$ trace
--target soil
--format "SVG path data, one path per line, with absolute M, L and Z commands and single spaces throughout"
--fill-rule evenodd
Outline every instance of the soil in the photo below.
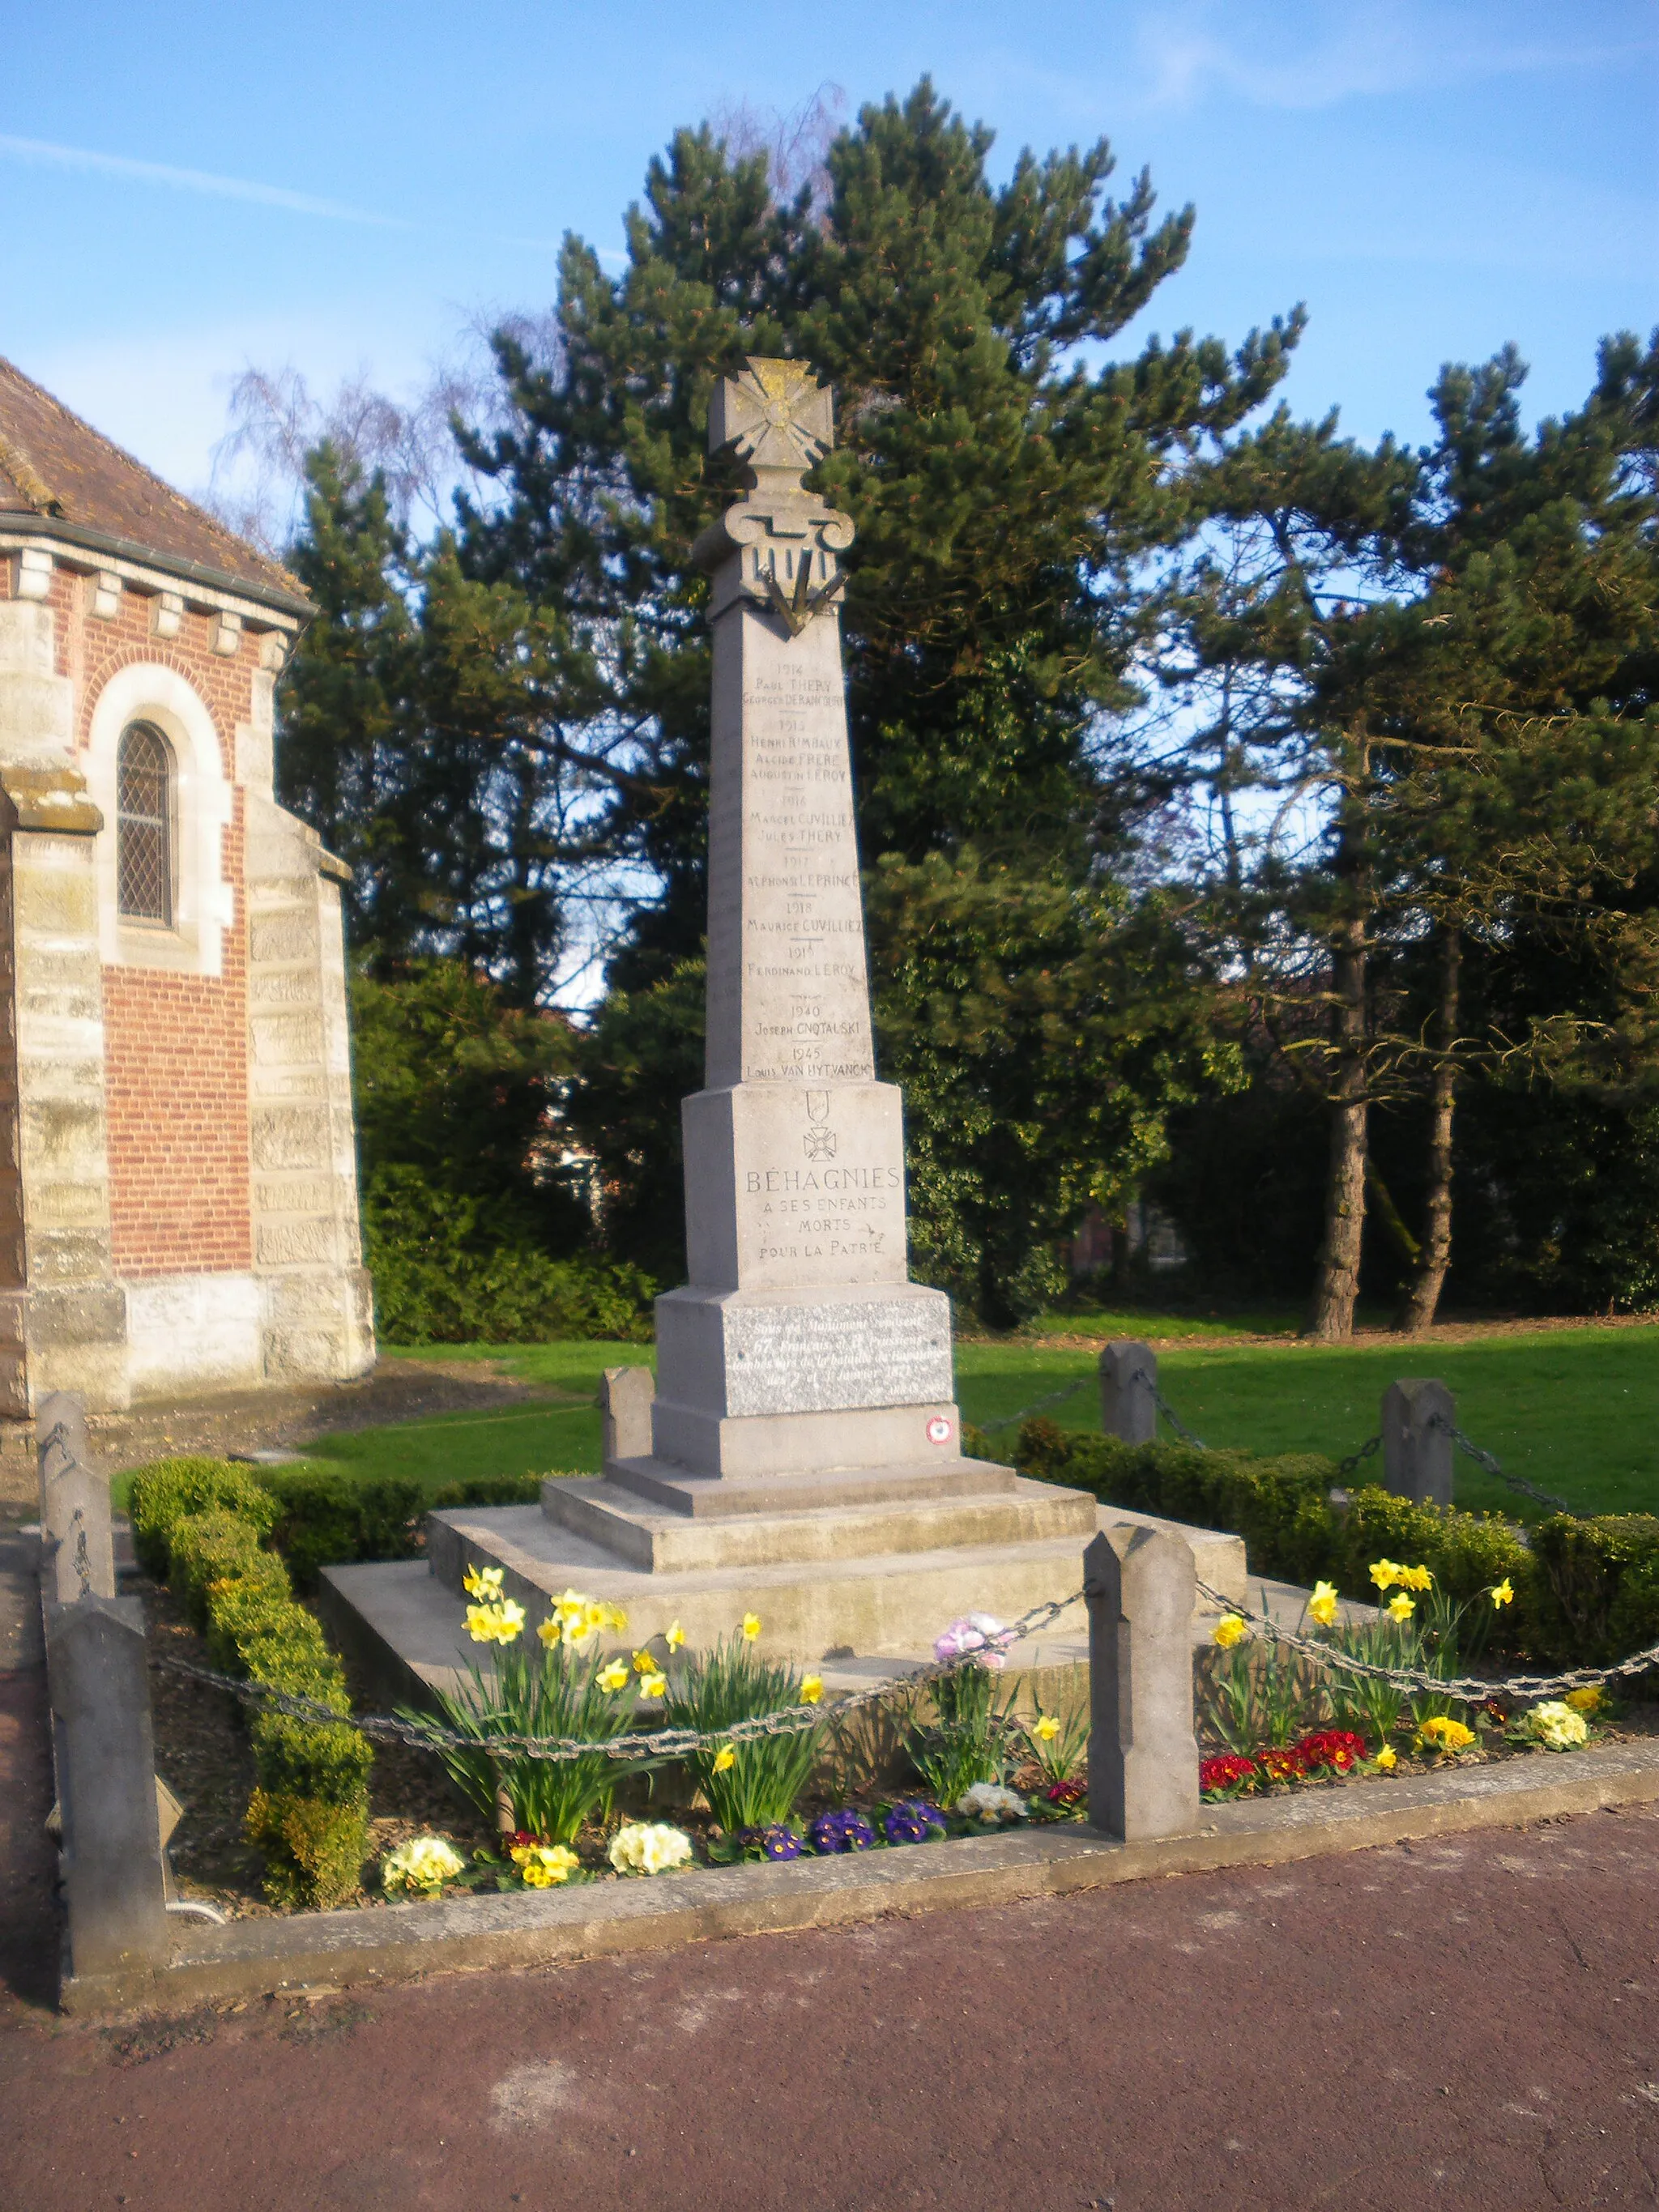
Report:
M 1656 1319 L 1651 1312 L 1634 1315 L 1540 1317 L 1499 1316 L 1437 1322 L 1427 1334 L 1411 1338 L 1389 1327 L 1372 1324 L 1356 1325 L 1351 1342 L 1355 1348 L 1390 1343 L 1449 1346 L 1493 1339 L 1589 1329 L 1654 1328 Z M 1302 1337 L 1292 1329 L 1272 1334 L 1230 1334 L 1211 1337 L 1191 1334 L 1177 1336 L 1149 1335 L 1139 1340 L 1156 1352 L 1246 1347 L 1331 1349 L 1329 1346 Z M 1109 1340 L 1099 1334 L 1046 1332 L 1027 1334 L 958 1336 L 957 1343 L 1017 1344 L 1033 1349 L 1103 1350 Z M 1214 1315 L 1193 1318 L 1224 1319 L 1224 1316 Z
M 151 1690 L 157 1771 L 185 1808 L 169 1849 L 180 1896 L 208 1899 L 231 1918 L 268 1916 L 275 1910 L 263 1897 L 263 1856 L 242 1838 L 242 1820 L 255 1779 L 251 1743 L 235 1698 L 173 1671 L 161 1662 L 171 1657 L 204 1667 L 214 1664 L 204 1639 L 191 1627 L 168 1588 L 135 1577 L 123 1586 L 143 1599 L 152 1639 Z M 465 1857 L 489 1843 L 489 1833 L 453 1792 L 436 1759 L 396 1744 L 377 1744 L 370 1779 L 369 1864 L 416 1834 L 439 1834 Z M 348 1674 L 354 1710 L 362 1711 L 362 1688 Z M 377 1888 L 347 1902 L 384 1902 Z

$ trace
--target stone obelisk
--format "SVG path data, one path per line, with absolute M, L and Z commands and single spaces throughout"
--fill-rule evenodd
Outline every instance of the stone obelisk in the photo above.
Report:
M 961 1459 L 947 1298 L 907 1278 L 902 1110 L 898 1088 L 876 1081 L 841 648 L 839 558 L 854 538 L 853 521 L 804 489 L 802 476 L 832 445 L 831 396 L 799 362 L 751 358 L 740 376 L 721 382 L 710 410 L 710 451 L 732 448 L 747 466 L 749 489 L 698 541 L 697 557 L 712 572 L 713 706 L 706 1085 L 683 1105 L 690 1284 L 657 1301 L 659 1365 L 648 1487 L 659 1492 L 668 1468 L 697 1478 L 779 1485 L 769 1502 L 823 1502 L 836 1487 L 814 1477 L 856 1476 L 851 1493 L 977 1489 L 1007 1475 Z

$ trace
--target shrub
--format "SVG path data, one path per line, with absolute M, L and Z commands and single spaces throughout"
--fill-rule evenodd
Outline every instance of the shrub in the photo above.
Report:
M 366 1255 L 374 1280 L 377 1320 L 383 1340 L 392 1343 L 550 1341 L 563 1339 L 650 1341 L 655 1283 L 636 1267 L 584 1255 L 554 1258 L 506 1202 L 441 1188 L 414 1165 L 392 1164 L 374 1170 L 365 1188 L 363 1210 Z
M 1382 1555 L 1427 1565 L 1448 1598 L 1459 1604 L 1508 1577 L 1516 1598 L 1492 1626 L 1492 1648 L 1573 1656 L 1588 1650 L 1578 1615 L 1613 1617 L 1614 1586 L 1624 1590 L 1626 1559 L 1609 1541 L 1596 1546 L 1594 1571 L 1582 1540 L 1574 1555 L 1582 1596 L 1568 1604 L 1555 1598 L 1543 1529 L 1530 1549 L 1522 1529 L 1500 1515 L 1419 1505 L 1372 1486 L 1356 1490 L 1346 1509 L 1330 1504 L 1335 1464 L 1314 1454 L 1267 1456 L 1166 1443 L 1129 1444 L 1118 1438 L 1065 1431 L 1043 1417 L 1024 1424 L 1014 1458 L 1023 1474 L 1089 1491 L 1103 1502 L 1243 1535 L 1252 1573 L 1308 1584 L 1328 1577 L 1352 1596 L 1370 1597 L 1369 1565 Z M 1652 1607 L 1644 1613 L 1639 1575 L 1632 1579 L 1620 1621 L 1652 1619 L 1654 1631 L 1621 1646 L 1627 1650 L 1659 1638 L 1659 1521 L 1643 1557 L 1654 1562 Z M 1626 1543 L 1632 1568 L 1641 1547 Z M 1579 1532 L 1603 1524 L 1567 1522 Z
M 1659 1516 L 1632 1514 L 1580 1520 L 1567 1515 L 1553 1516 L 1534 1531 L 1534 1551 L 1543 1571 L 1536 1595 L 1544 1648 L 1595 1663 L 1604 1663 L 1659 1643 Z
M 428 1501 L 432 1510 L 465 1506 L 491 1506 L 538 1503 L 544 1475 L 533 1473 L 507 1475 L 475 1476 L 442 1486 Z
M 326 1908 L 354 1893 L 367 1846 L 368 1742 L 349 1722 L 349 1705 L 343 1672 L 313 1617 L 295 1602 L 283 1560 L 261 1543 L 276 1522 L 280 1506 L 269 1490 L 234 1466 L 205 1460 L 159 1462 L 135 1473 L 132 1489 L 134 1530 L 143 1524 L 145 1559 L 164 1565 L 189 1617 L 205 1632 L 215 1661 L 225 1670 L 319 1702 L 343 1716 L 339 1724 L 302 1722 L 266 1708 L 255 1711 L 251 1726 L 258 1781 L 246 1815 L 246 1832 L 266 1853 L 266 1891 L 277 1904 Z
M 256 1480 L 276 1506 L 270 1540 L 285 1559 L 297 1589 L 308 1593 L 315 1589 L 321 1566 L 359 1561 L 398 1559 L 413 1555 L 422 1505 L 421 1486 L 411 1479 L 394 1476 L 357 1479 L 325 1468 L 262 1468 Z
M 129 1512 L 138 1563 L 155 1579 L 166 1579 L 170 1571 L 167 1532 L 176 1520 L 220 1507 L 255 1524 L 261 1536 L 269 1532 L 276 1517 L 276 1509 L 248 1469 L 224 1461 L 204 1456 L 182 1456 L 155 1461 L 140 1468 L 132 1474 Z

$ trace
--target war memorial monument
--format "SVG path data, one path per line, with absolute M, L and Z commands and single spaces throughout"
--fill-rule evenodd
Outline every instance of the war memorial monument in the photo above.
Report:
M 951 1616 L 978 1608 L 1007 1618 L 1078 1586 L 1081 1550 L 1104 1516 L 1092 1498 L 963 1454 L 947 1297 L 908 1279 L 902 1108 L 899 1088 L 876 1079 L 837 605 L 854 522 L 805 489 L 801 479 L 832 444 L 832 397 L 800 362 L 757 359 L 718 387 L 710 411 L 709 450 L 732 449 L 746 466 L 749 489 L 699 538 L 714 635 L 706 1085 L 682 1105 L 689 1283 L 657 1300 L 657 1368 L 614 1369 L 607 1377 L 604 1476 L 549 1479 L 539 1506 L 452 1509 L 430 1516 L 428 1562 L 329 1570 L 325 1600 L 339 1629 L 397 1679 L 435 1679 L 464 1662 L 460 1577 L 470 1565 L 497 1565 L 533 1623 L 571 1583 L 624 1606 L 636 1642 L 678 1621 L 692 1645 L 713 1642 L 751 1608 L 763 1620 L 762 1649 L 829 1666 L 921 1656 Z M 1223 1588 L 1243 1577 L 1238 1540 L 1193 1533 L 1205 1577 Z

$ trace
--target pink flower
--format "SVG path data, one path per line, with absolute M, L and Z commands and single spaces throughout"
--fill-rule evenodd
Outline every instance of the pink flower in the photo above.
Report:
M 942 1663 L 969 1656 L 988 1670 L 999 1671 L 1006 1665 L 1006 1648 L 1015 1640 L 1012 1632 L 994 1617 L 984 1613 L 975 1613 L 953 1621 L 934 1641 L 935 1657 Z

